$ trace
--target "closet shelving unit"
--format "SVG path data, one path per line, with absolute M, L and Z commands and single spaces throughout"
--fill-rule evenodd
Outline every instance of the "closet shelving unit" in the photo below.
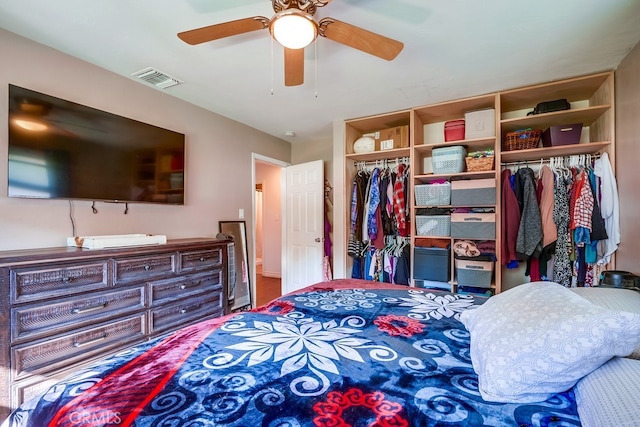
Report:
M 410 124 L 410 110 L 404 110 L 395 112 L 373 116 L 365 118 L 349 120 L 345 122 L 345 131 L 346 145 L 345 143 L 347 166 L 347 172 L 351 172 L 355 172 L 355 162 L 383 160 L 393 160 L 397 158 L 408 158 L 411 153 L 410 147 L 370 152 L 368 153 L 354 153 L 353 148 L 353 143 L 364 134 L 371 133 L 386 128 Z M 353 175 L 348 173 L 347 176 Z
M 357 162 L 410 158 L 412 185 L 427 184 L 436 180 L 476 179 L 491 178 L 496 179 L 496 205 L 470 206 L 468 207 L 494 207 L 496 214 L 496 254 L 498 258 L 494 271 L 493 290 L 498 294 L 502 289 L 501 247 L 500 174 L 504 165 L 520 162 L 524 164 L 544 161 L 552 157 L 561 157 L 582 154 L 599 154 L 607 151 L 615 171 L 615 155 L 614 72 L 609 71 L 462 99 L 417 107 L 406 110 L 345 121 L 345 163 L 347 182 L 351 180 L 357 169 Z M 432 149 L 463 144 L 469 152 L 493 147 L 495 154 L 495 166 L 493 171 L 440 174 L 424 173 L 423 166 L 424 159 L 431 157 Z M 579 144 L 512 151 L 502 151 L 502 142 L 508 132 L 528 128 L 544 130 L 550 126 L 583 123 L 582 137 Z M 466 112 L 492 107 L 496 113 L 496 137 L 444 142 L 444 122 L 462 118 Z M 353 144 L 361 135 L 380 129 L 407 124 L 411 127 L 409 148 L 358 154 L 353 153 Z M 570 110 L 535 115 L 527 115 L 539 102 L 565 98 L 572 104 Z M 415 223 L 416 210 L 426 206 L 415 206 L 415 191 L 410 187 L 412 233 L 410 238 L 414 247 L 416 236 Z M 451 290 L 456 291 L 453 256 L 451 256 Z M 447 236 L 428 236 L 434 238 L 455 240 Z M 349 223 L 350 212 L 345 212 L 345 223 Z M 350 197 L 350 187 L 345 193 L 348 202 Z M 608 268 L 615 268 L 614 261 Z M 412 267 L 414 266 L 412 250 Z
M 428 184 L 437 180 L 445 180 L 450 181 L 464 179 L 497 179 L 496 170 L 478 172 L 442 173 L 427 173 L 423 170 L 424 160 L 432 157 L 432 149 L 451 146 L 463 145 L 468 153 L 489 148 L 496 150 L 497 136 L 474 139 L 466 139 L 455 141 L 445 141 L 444 134 L 445 122 L 463 118 L 466 112 L 489 108 L 497 110 L 498 97 L 494 94 L 480 96 L 414 108 L 412 112 L 411 134 L 413 138 L 411 162 L 412 180 L 414 186 L 420 184 Z M 412 241 L 415 248 L 415 240 L 419 237 L 415 228 L 415 219 L 418 209 L 434 206 L 420 206 L 415 203 L 415 191 L 412 195 L 412 222 L 414 226 Z M 457 287 L 454 264 L 455 260 L 451 251 L 449 258 L 450 288 L 454 292 Z M 491 286 L 495 292 L 499 292 L 495 285 L 501 282 L 498 269 L 494 269 L 494 278 Z M 448 240 L 451 248 L 455 239 L 449 236 L 427 236 L 433 239 Z M 489 205 L 466 205 L 470 208 L 496 208 L 495 204 Z M 495 134 L 499 136 L 496 117 Z M 443 208 L 454 208 L 449 206 L 436 206 Z M 412 269 L 415 264 L 412 257 Z
M 500 93 L 501 115 L 500 125 L 502 137 L 508 132 L 526 128 L 539 129 L 543 130 L 551 126 L 579 123 L 583 123 L 582 139 L 579 144 L 514 151 L 503 151 L 501 157 L 501 163 L 547 159 L 551 157 L 608 152 L 613 166 L 615 126 L 614 119 L 614 72 L 606 72 L 597 74 L 506 91 Z M 527 116 L 540 101 L 566 98 L 571 104 L 570 110 Z
M 398 126 L 410 125 L 411 110 L 404 110 L 345 121 L 345 180 L 346 185 L 345 192 L 346 210 L 344 219 L 347 235 L 349 237 L 352 189 L 352 181 L 358 170 L 358 164 L 365 161 L 367 165 L 376 162 L 380 162 L 380 166 L 384 166 L 385 162 L 391 166 L 404 160 L 408 165 L 411 152 L 412 139 L 409 140 L 409 147 L 363 153 L 354 153 L 353 146 L 355 141 L 363 135 L 387 128 Z M 352 268 L 352 258 L 347 255 L 345 264 L 346 270 L 350 275 Z M 412 187 L 407 191 L 413 191 Z

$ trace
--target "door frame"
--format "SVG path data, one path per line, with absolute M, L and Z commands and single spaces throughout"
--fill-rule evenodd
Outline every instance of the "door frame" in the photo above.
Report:
M 252 174 L 251 178 L 252 198 L 251 225 L 250 223 L 252 240 L 251 244 L 252 252 L 250 256 L 251 263 L 254 267 L 251 272 L 252 278 L 251 282 L 252 286 L 252 301 L 257 301 L 256 274 L 256 208 L 255 197 L 256 175 L 256 162 L 267 163 L 281 168 L 281 233 L 282 237 L 281 254 L 281 283 L 285 283 L 286 275 L 286 251 L 285 243 L 287 218 L 286 217 L 286 167 L 291 166 L 291 162 L 286 162 L 256 153 L 252 151 Z

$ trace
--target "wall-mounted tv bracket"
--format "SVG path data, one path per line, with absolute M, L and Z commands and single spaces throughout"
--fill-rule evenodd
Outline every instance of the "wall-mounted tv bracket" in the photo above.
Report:
M 109 201 L 105 201 L 105 203 L 124 203 L 125 207 L 124 213 L 125 215 L 128 214 L 128 210 L 129 210 L 128 206 L 128 202 Z M 96 207 L 95 206 L 96 201 L 93 201 L 92 204 L 91 208 L 94 214 L 98 214 L 98 211 Z

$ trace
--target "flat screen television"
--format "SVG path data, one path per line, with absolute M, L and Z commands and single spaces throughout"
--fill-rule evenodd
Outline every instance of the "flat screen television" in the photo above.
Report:
M 8 144 L 8 197 L 93 200 L 98 201 L 155 203 L 184 205 L 184 179 L 185 135 L 180 133 L 13 85 L 9 85 Z

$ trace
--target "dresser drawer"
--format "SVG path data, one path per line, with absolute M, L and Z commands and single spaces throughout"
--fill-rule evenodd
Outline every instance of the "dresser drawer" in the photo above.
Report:
M 207 292 L 222 292 L 222 269 L 217 269 L 208 272 L 193 274 L 189 274 L 178 277 L 153 281 L 149 283 L 150 287 L 150 302 L 152 306 L 189 297 Z
M 80 366 L 74 366 L 74 368 L 58 372 L 51 375 L 36 375 L 21 381 L 14 382 L 11 387 L 11 408 L 16 408 L 25 402 L 46 392 L 49 388 L 68 376 L 77 372 Z
M 221 266 L 223 261 L 223 248 L 215 248 L 210 250 L 194 251 L 187 251 L 179 253 L 181 269 L 183 271 L 202 269 Z
M 87 262 L 79 264 L 52 264 L 11 269 L 10 273 L 11 303 L 19 303 L 60 296 L 65 296 L 96 289 L 108 287 L 108 263 L 106 259 L 94 262 Z
M 115 259 L 115 280 L 117 284 L 125 282 L 143 281 L 149 278 L 172 274 L 176 271 L 175 254 L 173 253 L 160 254 L 142 257 Z
M 213 292 L 190 298 L 168 305 L 156 308 L 152 308 L 150 312 L 150 331 L 152 334 L 164 331 L 170 328 L 176 328 L 211 317 L 217 317 L 223 315 L 222 302 L 222 292 Z
M 13 373 L 13 379 L 19 379 L 56 370 L 90 358 L 108 353 L 127 346 L 134 342 L 144 340 L 146 330 L 145 313 L 78 331 L 28 344 L 14 346 L 11 351 Z
M 67 330 L 80 328 L 91 323 L 98 323 L 113 317 L 126 315 L 145 308 L 145 289 L 143 285 L 133 288 L 108 291 L 88 294 L 45 304 L 34 304 L 11 309 L 12 341 L 14 343 L 28 339 L 34 339 L 46 335 L 50 335 Z

